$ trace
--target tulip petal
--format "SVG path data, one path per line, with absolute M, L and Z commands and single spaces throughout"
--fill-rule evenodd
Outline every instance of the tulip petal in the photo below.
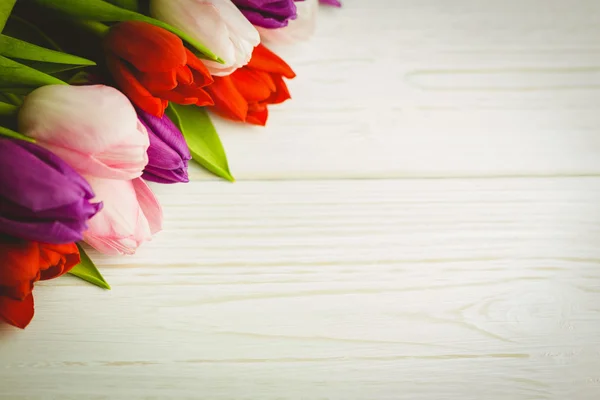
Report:
M 227 118 L 244 121 L 255 124 L 264 125 L 268 117 L 267 105 L 280 103 L 290 98 L 289 91 L 281 75 L 291 78 L 296 76 L 289 66 L 280 58 L 260 44 L 255 49 L 251 61 L 244 67 L 238 69 L 229 76 L 222 78 L 215 78 L 215 82 L 207 88 L 215 103 L 214 110 Z M 246 109 L 241 108 L 242 98 L 245 103 Z M 240 111 L 246 115 L 242 117 Z
M 189 163 L 185 162 L 185 166 L 175 169 L 168 170 L 149 166 L 146 168 L 142 176 L 143 180 L 164 184 L 185 183 L 189 182 L 188 169 L 188 164 Z
M 85 180 L 53 153 L 39 146 L 21 141 L 16 141 L 5 139 L 0 139 L 0 180 L 2 184 L 0 191 L 0 196 L 29 209 L 36 212 L 68 205 L 83 197 L 91 198 L 93 194 L 91 188 Z M 56 186 L 61 186 L 61 190 L 55 190 Z
M 144 234 L 139 235 L 138 224 L 141 212 L 132 182 L 127 181 L 87 177 L 96 194 L 96 198 L 103 201 L 104 209 L 89 221 L 89 229 L 84 234 L 84 240 L 99 251 L 108 254 L 133 254 L 141 242 L 150 239 L 151 235 L 149 226 Z
M 176 35 L 164 29 L 151 24 L 139 21 L 127 21 L 115 25 L 111 28 L 105 38 L 105 46 L 118 57 L 127 61 L 137 69 L 143 72 L 167 72 L 180 66 L 184 66 L 186 62 L 185 48 L 181 39 Z
M 34 315 L 34 304 L 33 295 L 30 294 L 22 300 L 15 300 L 4 296 L 0 296 L 0 319 L 13 326 L 23 329 L 30 323 Z
M 72 149 L 45 144 L 45 147 L 50 150 L 70 164 L 76 166 L 82 166 L 85 174 L 112 179 L 128 180 L 140 176 L 144 167 L 147 163 L 147 153 L 139 151 L 139 146 L 130 146 L 126 145 L 118 146 L 104 153 L 93 155 L 74 152 Z
M 291 98 L 288 88 L 285 82 L 281 76 L 272 77 L 276 87 L 271 96 L 266 101 L 266 103 L 273 104 L 279 104 Z
M 120 89 L 129 97 L 134 104 L 149 113 L 158 117 L 162 117 L 166 108 L 165 102 L 159 98 L 155 97 L 142 85 L 128 68 L 116 57 L 107 56 L 107 63 L 112 75 Z
M 149 92 L 153 93 L 161 91 L 166 91 L 174 89 L 178 84 L 178 80 L 177 71 L 174 69 L 169 71 L 163 72 L 141 73 L 141 72 L 137 74 L 140 84 L 146 88 Z
M 214 101 L 210 95 L 207 91 L 201 90 L 203 91 L 197 91 L 197 97 L 198 99 L 195 105 L 201 107 L 210 106 L 214 105 Z
M 204 44 L 222 58 L 226 62 L 222 64 L 206 60 L 205 64 L 213 76 L 225 76 L 247 63 L 253 48 L 260 42 L 260 36 L 252 25 L 230 0 L 208 0 L 204 1 L 188 0 L 153 0 L 150 4 L 151 15 L 180 29 Z
M 224 115 L 229 118 L 240 121 L 245 121 L 248 111 L 248 103 L 244 97 L 239 92 L 233 83 L 230 77 L 219 77 L 221 78 L 216 78 L 214 83 L 206 88 L 214 101 L 215 105 L 213 110 Z
M 113 179 L 131 179 L 140 175 L 147 161 L 146 152 L 149 142 L 144 128 L 139 126 L 135 110 L 128 98 L 115 88 L 102 85 L 69 86 L 58 85 L 39 88 L 27 96 L 19 113 L 19 127 L 22 132 L 36 139 L 37 144 L 51 150 L 80 173 Z
M 4 295 L 2 288 L 17 286 L 23 283 L 28 283 L 34 280 L 39 272 L 38 264 L 39 264 L 38 242 L 27 241 L 5 236 L 0 236 L 0 260 L 1 265 L 0 272 L 0 296 Z
M 80 254 L 76 244 L 74 242 L 69 244 L 56 245 L 50 244 L 40 244 L 40 260 L 44 260 L 40 264 L 40 280 L 49 280 L 60 276 L 68 272 L 76 265 L 80 262 Z
M 283 19 L 274 18 L 266 16 L 262 13 L 258 11 L 246 9 L 241 9 L 242 12 L 253 25 L 258 26 L 265 28 L 270 29 L 282 28 L 288 26 L 289 18 Z
M 41 241 L 59 244 L 82 240 L 82 233 L 87 228 L 87 224 L 76 221 L 71 223 L 59 221 L 18 221 L 10 220 L 4 217 L 0 216 L 0 233 L 9 234 L 28 240 Z
M 1 139 L 0 144 L 0 233 L 31 240 L 55 243 L 68 243 L 82 239 L 82 233 L 87 227 L 87 220 L 97 213 L 101 205 L 89 203 L 94 195 L 91 188 L 84 178 L 78 174 L 56 155 L 45 149 L 31 143 Z
M 150 5 L 151 15 L 180 29 L 191 35 L 197 40 L 204 44 L 223 59 L 229 65 L 233 64 L 235 55 L 234 50 L 230 43 L 229 32 L 226 22 L 222 18 L 218 6 L 208 1 L 200 6 L 194 4 L 195 2 L 176 0 L 167 0 L 165 1 L 152 1 Z M 190 10 L 193 6 L 194 10 Z
M 269 75 L 261 71 L 257 71 L 246 68 L 240 68 L 233 73 L 230 77 L 238 92 L 249 102 L 256 102 L 263 101 L 269 98 L 275 89 L 275 84 Z
M 107 236 L 99 236 L 88 232 L 84 237 L 85 242 L 101 253 L 109 255 L 131 255 L 135 254 L 135 249 L 139 246 L 138 242 L 131 238 L 115 238 Z
M 19 282 L 13 285 L 14 286 L 3 287 L 0 292 L 0 296 L 4 296 L 14 300 L 20 301 L 24 299 L 32 293 L 33 287 L 33 282 L 38 281 L 39 279 L 39 270 L 38 270 L 35 277 L 30 281 L 25 281 Z
M 146 166 L 145 170 L 152 166 L 159 167 L 163 169 L 175 169 L 184 167 L 182 158 L 178 152 L 172 148 L 166 143 L 160 139 L 151 131 L 149 131 L 151 142 L 148 152 L 150 163 Z
M 138 109 L 138 114 L 140 119 L 145 125 L 149 133 L 151 132 L 163 142 L 176 151 L 183 159 L 187 160 L 191 159 L 191 155 L 182 133 L 169 117 L 165 116 L 161 118 L 158 118 L 142 111 Z
M 140 120 L 147 128 L 150 138 L 150 146 L 148 150 L 149 163 L 144 170 L 142 177 L 147 180 L 162 183 L 170 183 L 189 182 L 188 174 L 187 170 L 188 166 L 188 160 L 192 158 L 182 134 L 179 130 L 169 119 L 166 115 L 161 119 L 157 118 L 139 110 Z
M 140 176 L 143 169 L 148 162 L 147 149 L 149 145 L 149 138 L 145 127 L 137 119 L 136 124 L 136 129 L 120 143 L 116 142 L 114 146 L 108 151 L 96 154 L 95 158 L 99 160 L 108 168 L 121 172 L 112 179 L 130 179 Z
M 151 201 L 152 195 L 149 188 L 144 188 L 145 183 L 139 178 L 129 181 L 125 181 L 87 177 L 97 196 L 104 204 L 104 209 L 89 221 L 89 230 L 84 233 L 84 240 L 99 251 L 108 254 L 134 254 L 136 249 L 145 241 L 151 240 L 152 234 L 160 229 L 162 218 L 162 211 L 156 200 Z M 138 199 L 138 190 L 140 198 Z
M 174 103 L 186 105 L 194 104 L 199 100 L 194 93 L 182 93 L 181 87 L 177 87 L 176 90 L 161 92 L 157 93 L 157 95 L 169 101 Z
M 268 118 L 268 109 L 266 105 L 253 104 L 251 108 L 248 112 L 248 115 L 245 122 L 250 123 L 256 125 L 265 126 Z
M 141 210 L 148 222 L 151 234 L 154 235 L 162 230 L 163 212 L 160 204 L 154 194 L 149 187 L 143 180 L 138 178 L 132 181 Z
M 194 82 L 194 78 L 192 73 L 189 67 L 187 66 L 181 66 L 183 67 L 179 67 L 175 70 L 177 82 L 180 84 L 189 85 L 193 83 Z
M 177 104 L 188 105 L 194 104 L 204 106 L 214 104 L 213 100 L 207 92 L 192 85 L 180 85 L 172 91 L 156 93 L 159 96 Z
M 277 0 L 273 1 L 257 0 L 232 0 L 252 24 L 258 26 L 270 29 L 286 27 L 290 19 L 295 19 L 297 15 L 297 10 L 293 0 Z
M 194 83 L 198 86 L 202 87 L 210 84 L 214 81 L 208 69 L 199 58 L 194 55 L 191 51 L 186 48 L 187 60 L 187 65 L 191 70 L 193 74 Z
M 274 53 L 261 44 L 256 47 L 252 55 L 252 58 L 248 64 L 248 67 L 268 72 L 282 75 L 289 79 L 293 79 L 296 75 L 289 65 Z
M 118 138 L 114 138 L 112 146 L 104 151 L 100 151 L 96 153 L 89 153 L 77 151 L 69 146 L 61 146 L 50 143 L 42 142 L 45 147 L 71 165 L 75 166 L 81 170 L 85 174 L 112 179 L 117 179 L 128 180 L 140 176 L 144 167 L 148 163 L 148 158 L 146 150 L 149 145 L 149 139 L 145 127 L 136 120 L 136 129 L 131 131 L 128 136 L 123 137 L 120 142 Z

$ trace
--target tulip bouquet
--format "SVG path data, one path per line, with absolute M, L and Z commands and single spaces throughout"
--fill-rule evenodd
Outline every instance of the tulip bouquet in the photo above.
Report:
M 313 30 L 318 0 L 1 0 L 0 5 L 0 321 L 25 329 L 34 315 L 33 283 L 70 273 L 104 288 L 110 288 L 84 249 L 90 247 L 107 254 L 132 254 L 162 228 L 162 209 L 147 182 L 168 184 L 188 182 L 188 163 L 193 160 L 220 177 L 233 181 L 222 144 L 210 120 L 211 113 L 243 123 L 266 125 L 269 107 L 291 98 L 285 80 L 295 78 L 294 70 L 265 46 L 273 42 L 293 42 L 307 37 Z M 338 0 L 320 1 L 338 7 Z

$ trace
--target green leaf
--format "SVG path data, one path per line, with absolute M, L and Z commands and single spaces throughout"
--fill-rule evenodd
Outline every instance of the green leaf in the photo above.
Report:
M 98 270 L 95 265 L 83 249 L 80 244 L 77 244 L 80 253 L 81 261 L 80 263 L 70 270 L 69 274 L 73 275 L 79 278 L 102 288 L 110 290 L 110 286 Z
M 35 143 L 35 140 L 31 138 L 7 128 L 0 126 L 0 135 L 16 139 L 18 139 L 33 143 Z M 5 104 L 7 103 L 2 103 Z
M 23 64 L 42 72 L 49 74 L 55 74 L 61 72 L 74 70 L 75 69 L 84 68 L 87 66 L 80 65 L 62 64 L 39 62 L 40 61 L 18 60 Z
M 30 91 L 38 87 L 54 84 L 67 84 L 57 78 L 0 55 L 0 91 L 4 91 L 12 93 L 20 93 Z
M 0 3 L 0 31 L 1 33 L 9 17 L 16 2 L 16 0 L 2 0 Z
M 6 35 L 0 34 L 0 55 L 10 58 L 16 58 L 26 60 L 48 63 L 65 64 L 79 66 L 90 66 L 97 65 L 93 62 L 84 58 L 49 49 L 14 38 Z
M 54 10 L 77 20 L 108 21 L 112 22 L 117 21 L 137 20 L 149 23 L 167 30 L 177 35 L 187 42 L 208 59 L 223 63 L 225 62 L 212 52 L 205 46 L 186 33 L 166 23 L 133 11 L 127 10 L 102 0 L 29 0 L 32 2 L 46 8 Z
M 139 5 L 139 1 L 137 0 L 107 0 L 108 2 L 125 9 L 133 11 L 137 11 L 136 12 L 140 10 Z
M 176 104 L 171 102 L 167 110 L 167 114 L 171 119 L 182 131 L 194 160 L 211 172 L 229 181 L 235 181 L 230 172 L 225 152 L 218 135 L 205 109 L 193 105 L 185 106 Z

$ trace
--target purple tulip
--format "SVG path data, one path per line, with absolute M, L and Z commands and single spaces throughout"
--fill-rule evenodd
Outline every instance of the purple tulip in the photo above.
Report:
M 188 162 L 192 157 L 182 133 L 169 118 L 165 114 L 161 119 L 138 109 L 138 116 L 140 121 L 147 129 L 150 141 L 150 145 L 148 149 L 148 163 L 144 170 L 142 177 L 149 181 L 168 184 L 171 183 L 182 183 L 189 182 L 188 173 Z
M 341 7 L 341 2 L 338 0 L 319 0 L 320 2 L 321 3 L 327 5 L 338 7 Z
M 272 29 L 284 27 L 288 25 L 288 20 L 297 18 L 297 11 L 293 0 L 233 0 L 233 2 L 253 25 L 263 27 L 268 29 Z
M 87 221 L 101 209 L 102 204 L 89 202 L 94 198 L 94 193 L 86 180 L 57 156 L 40 146 L 20 140 L 0 139 L 0 233 L 29 240 L 55 244 L 64 244 L 82 240 L 83 233 L 87 228 Z

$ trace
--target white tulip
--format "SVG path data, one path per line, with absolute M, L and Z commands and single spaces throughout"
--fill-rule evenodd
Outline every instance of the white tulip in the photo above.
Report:
M 181 30 L 200 42 L 225 61 L 224 64 L 206 60 L 203 61 L 213 76 L 225 76 L 248 63 L 251 57 L 254 47 L 260 43 L 260 36 L 256 29 L 230 0 L 150 0 L 150 12 L 152 16 Z

